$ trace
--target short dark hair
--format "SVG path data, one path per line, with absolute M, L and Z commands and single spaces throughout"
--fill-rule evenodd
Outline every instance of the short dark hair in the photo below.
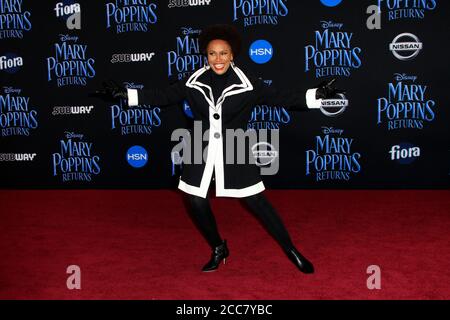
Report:
M 239 31 L 233 25 L 221 24 L 215 24 L 207 27 L 203 29 L 199 37 L 199 48 L 201 53 L 206 54 L 207 47 L 210 41 L 219 39 L 227 42 L 230 46 L 234 57 L 238 56 L 241 50 L 241 44 L 242 40 Z

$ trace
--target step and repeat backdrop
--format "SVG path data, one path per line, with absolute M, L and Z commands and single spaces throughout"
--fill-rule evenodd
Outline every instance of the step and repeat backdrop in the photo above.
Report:
M 205 57 L 199 52 L 198 37 L 205 26 L 220 23 L 233 24 L 243 34 L 243 51 L 234 61 L 244 71 L 260 77 L 269 86 L 286 89 L 309 88 L 329 78 L 336 78 L 335 86 L 346 93 L 323 104 L 321 109 L 304 112 L 289 110 L 281 105 L 256 105 L 248 122 L 248 128 L 280 130 L 279 148 L 269 145 L 266 153 L 257 160 L 258 165 L 267 165 L 276 159 L 280 165 L 277 174 L 262 177 L 269 188 L 448 188 L 450 171 L 449 96 L 449 2 L 442 0 L 173 0 L 118 0 L 62 1 L 0 0 L 0 188 L 173 188 L 177 183 L 182 167 L 182 154 L 172 151 L 178 141 L 171 141 L 172 131 L 192 125 L 190 109 L 186 103 L 168 106 L 144 105 L 129 108 L 125 102 L 106 102 L 90 96 L 105 79 L 113 79 L 129 88 L 163 88 L 190 75 L 205 64 Z

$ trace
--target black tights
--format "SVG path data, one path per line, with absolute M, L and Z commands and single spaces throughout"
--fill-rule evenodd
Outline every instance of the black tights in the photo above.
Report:
M 261 221 L 264 226 L 280 245 L 283 249 L 287 250 L 292 246 L 292 242 L 288 233 L 280 217 L 270 203 L 262 193 L 246 197 L 240 199 L 247 205 L 251 212 Z M 209 244 L 212 248 L 221 244 L 222 240 L 219 234 L 215 218 L 211 209 L 209 199 L 207 199 L 192 195 L 188 195 L 188 199 L 191 207 L 191 215 L 194 221 Z

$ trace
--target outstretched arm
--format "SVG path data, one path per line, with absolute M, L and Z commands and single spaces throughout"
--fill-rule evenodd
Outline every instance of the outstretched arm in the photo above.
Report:
M 173 104 L 181 101 L 186 98 L 186 88 L 185 84 L 186 80 L 179 81 L 163 89 L 154 88 L 148 89 L 128 89 L 113 80 L 103 81 L 101 90 L 97 90 L 90 95 L 96 97 L 109 101 L 115 101 L 121 99 L 128 99 L 128 106 L 136 106 L 140 104 L 146 104 L 162 106 Z
M 260 79 L 257 79 L 255 84 L 257 95 L 258 103 L 263 103 L 273 105 L 280 105 L 292 110 L 305 111 L 311 109 L 320 109 L 322 99 L 328 98 L 335 94 L 335 90 L 330 87 L 334 83 L 335 79 L 329 81 L 325 81 L 313 88 L 305 89 L 280 89 L 265 85 Z
M 146 104 L 162 106 L 167 105 L 173 104 L 181 101 L 186 98 L 186 91 L 185 81 L 179 81 L 163 89 L 152 88 L 150 89 L 127 89 L 128 103 L 129 106 L 135 106 L 141 104 Z

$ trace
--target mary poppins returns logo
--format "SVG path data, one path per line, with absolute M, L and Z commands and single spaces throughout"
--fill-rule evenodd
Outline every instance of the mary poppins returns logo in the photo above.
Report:
M 38 128 L 37 111 L 30 101 L 30 97 L 22 95 L 20 88 L 7 87 L 3 87 L 0 93 L 0 123 L 1 135 L 2 137 L 11 136 L 29 136 L 33 130 Z
M 332 76 L 337 76 L 350 77 L 352 69 L 360 68 L 362 63 L 361 58 L 361 48 L 354 45 L 354 32 L 344 31 L 342 23 L 338 23 L 331 21 L 321 21 L 321 30 L 314 31 L 314 41 L 312 44 L 305 46 L 305 73 L 314 70 L 316 78 Z
M 22 39 L 25 31 L 29 31 L 32 29 L 31 16 L 31 12 L 24 9 L 23 6 L 23 0 L 0 0 L 0 39 L 14 38 L 18 39 Z
M 244 27 L 249 27 L 255 25 L 276 25 L 279 23 L 279 19 L 288 15 L 289 11 L 287 5 L 287 0 L 256 1 L 252 0 L 233 0 L 233 21 L 242 20 Z
M 58 87 L 67 86 L 86 86 L 87 80 L 94 77 L 96 73 L 94 67 L 95 59 L 89 57 L 87 52 L 88 46 L 79 42 L 78 36 L 60 35 L 60 42 L 54 44 L 54 55 L 47 58 L 47 76 L 48 82 L 55 81 Z
M 85 140 L 83 134 L 71 132 L 65 132 L 65 137 L 59 141 L 59 151 L 52 154 L 52 158 L 53 176 L 60 176 L 62 181 L 62 182 L 77 181 L 83 181 L 88 182 L 92 181 L 93 177 L 101 172 L 100 163 L 100 157 L 94 153 L 93 143 Z
M 175 38 L 176 47 L 174 50 L 167 52 L 168 64 L 168 77 L 176 76 L 178 80 L 188 77 L 196 70 L 202 67 L 207 63 L 207 59 L 204 55 L 200 54 L 198 37 L 202 30 L 189 27 L 183 27 L 181 30 L 181 35 Z
M 382 14 L 386 12 L 389 21 L 393 20 L 406 19 L 423 19 L 425 16 L 427 11 L 433 11 L 436 7 L 436 0 L 377 0 L 378 6 Z
M 315 181 L 334 180 L 350 180 L 353 176 L 361 171 L 361 166 L 360 161 L 361 157 L 361 153 L 354 151 L 354 138 L 346 137 L 343 133 L 344 130 L 331 127 L 322 127 L 322 135 L 316 136 L 314 147 L 306 151 L 306 175 L 314 175 Z
M 151 25 L 156 23 L 158 19 L 156 13 L 157 5 L 153 1 L 145 0 L 116 0 L 106 4 L 106 28 L 114 28 L 117 34 L 131 32 L 146 32 L 150 30 Z
M 111 114 L 111 130 L 119 130 L 121 135 L 127 135 L 140 134 L 149 135 L 153 132 L 153 128 L 161 126 L 162 122 L 160 116 L 161 109 L 158 107 L 145 104 L 138 104 L 140 105 L 129 107 L 125 100 L 121 100 L 117 103 L 110 106 Z M 142 89 L 145 87 L 141 84 L 136 84 L 132 82 L 126 82 L 122 84 L 129 89 Z
M 385 127 L 389 130 L 408 129 L 423 129 L 425 125 L 435 119 L 436 105 L 435 101 L 429 97 L 429 86 L 418 81 L 416 75 L 401 73 L 395 73 L 393 81 L 388 83 L 386 96 L 377 99 L 377 125 Z

